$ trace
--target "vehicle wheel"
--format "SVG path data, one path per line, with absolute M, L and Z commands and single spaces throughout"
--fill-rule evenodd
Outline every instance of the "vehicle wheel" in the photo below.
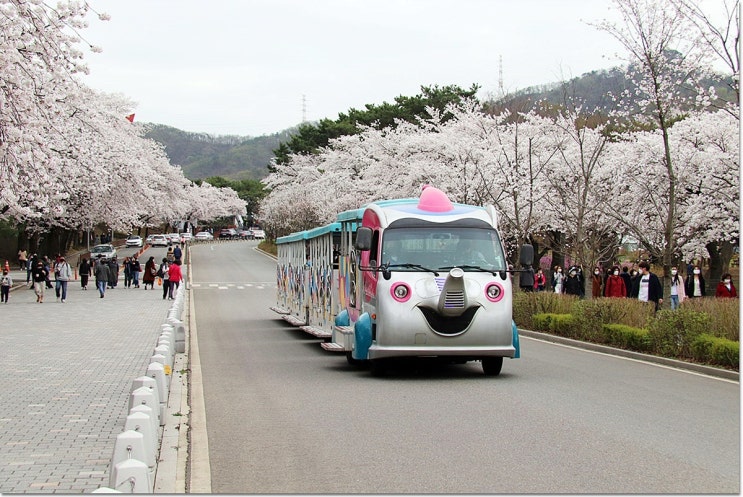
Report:
M 382 377 L 386 375 L 387 371 L 387 362 L 383 359 L 375 359 L 369 361 L 370 371 L 373 376 L 378 377 Z
M 503 357 L 487 357 L 482 359 L 482 367 L 483 371 L 486 376 L 498 376 L 501 371 L 503 363 Z
M 355 366 L 361 365 L 360 364 L 364 361 L 353 358 L 352 353 L 353 352 L 350 351 L 346 352 L 346 357 L 348 364 Z

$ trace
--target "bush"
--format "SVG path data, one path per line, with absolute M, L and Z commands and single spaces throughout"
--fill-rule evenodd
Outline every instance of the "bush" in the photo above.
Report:
M 680 310 L 691 310 L 707 314 L 710 318 L 710 328 L 707 332 L 714 336 L 727 339 L 733 341 L 739 341 L 740 319 L 739 309 L 740 303 L 740 299 L 731 299 L 723 298 L 708 297 L 700 298 L 686 299 L 681 305 Z
M 533 324 L 535 331 L 551 332 L 557 335 L 571 338 L 575 338 L 577 334 L 574 317 L 570 314 L 542 313 L 533 315 Z
M 563 295 L 552 292 L 525 292 L 516 292 L 513 297 L 513 318 L 518 326 L 527 329 L 537 329 L 532 320 L 533 316 L 537 314 L 547 313 L 556 314 L 565 314 L 570 313 L 573 303 L 577 301 L 577 297 Z
M 739 342 L 717 337 L 704 333 L 696 337 L 690 346 L 694 359 L 699 361 L 731 368 L 737 370 L 739 367 Z
M 651 349 L 651 340 L 648 330 L 619 324 L 604 324 L 602 328 L 606 343 L 613 346 L 635 351 L 646 352 Z
M 698 336 L 709 330 L 711 321 L 708 315 L 688 309 L 680 308 L 674 311 L 668 310 L 657 311 L 656 319 L 651 322 L 649 330 L 653 351 L 661 356 L 676 358 L 693 358 L 691 345 Z

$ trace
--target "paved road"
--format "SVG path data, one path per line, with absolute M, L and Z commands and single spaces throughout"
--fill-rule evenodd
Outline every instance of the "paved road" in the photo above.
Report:
M 740 493 L 740 390 L 736 382 L 524 338 L 521 360 L 507 360 L 500 378 L 485 378 L 477 364 L 443 367 L 411 367 L 385 378 L 372 378 L 367 371 L 350 367 L 342 356 L 321 350 L 319 341 L 283 323 L 267 308 L 274 303 L 275 262 L 243 246 L 226 245 L 193 249 L 193 299 L 203 380 L 212 492 L 223 493 Z
M 117 434 L 122 432 L 128 412 L 128 401 L 133 380 L 145 374 L 172 301 L 161 299 L 161 292 L 123 287 L 123 275 L 118 287 L 107 291 L 105 298 L 100 299 L 92 283 L 86 292 L 81 289 L 79 281 L 70 282 L 67 303 L 57 302 L 53 290 L 46 290 L 44 303 L 38 305 L 33 291 L 24 286 L 14 289 L 7 304 L 0 304 L 0 347 L 2 362 L 0 416 L 0 493 L 86 493 L 109 485 L 109 467 Z M 25 273 L 12 271 L 15 282 L 25 282 Z M 150 255 L 162 256 L 164 249 L 146 251 L 143 260 Z M 136 249 L 125 249 L 121 254 L 130 255 Z

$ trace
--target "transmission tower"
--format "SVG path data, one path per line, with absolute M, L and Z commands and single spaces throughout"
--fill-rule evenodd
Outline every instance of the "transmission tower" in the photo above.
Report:
M 499 92 L 499 96 L 502 97 L 504 96 L 503 79 L 503 72 L 502 55 L 499 55 L 499 78 L 498 82 Z
M 304 93 L 302 96 L 302 123 L 306 123 L 306 96 Z

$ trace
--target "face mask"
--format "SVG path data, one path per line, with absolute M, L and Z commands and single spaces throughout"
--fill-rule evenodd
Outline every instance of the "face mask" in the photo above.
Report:
M 673 270 L 671 271 L 672 275 L 676 275 L 677 274 L 677 270 Z
M 558 271 L 558 273 L 562 273 L 562 270 L 558 269 L 557 273 Z
M 619 275 L 619 271 L 614 271 L 613 274 L 615 275 Z
M 700 274 L 701 272 L 700 270 L 696 269 L 692 272 L 695 274 Z
M 730 284 L 731 282 L 731 280 L 729 279 L 725 279 L 724 282 L 726 284 Z
M 595 275 L 599 275 L 601 273 L 599 271 L 595 271 L 594 273 Z

